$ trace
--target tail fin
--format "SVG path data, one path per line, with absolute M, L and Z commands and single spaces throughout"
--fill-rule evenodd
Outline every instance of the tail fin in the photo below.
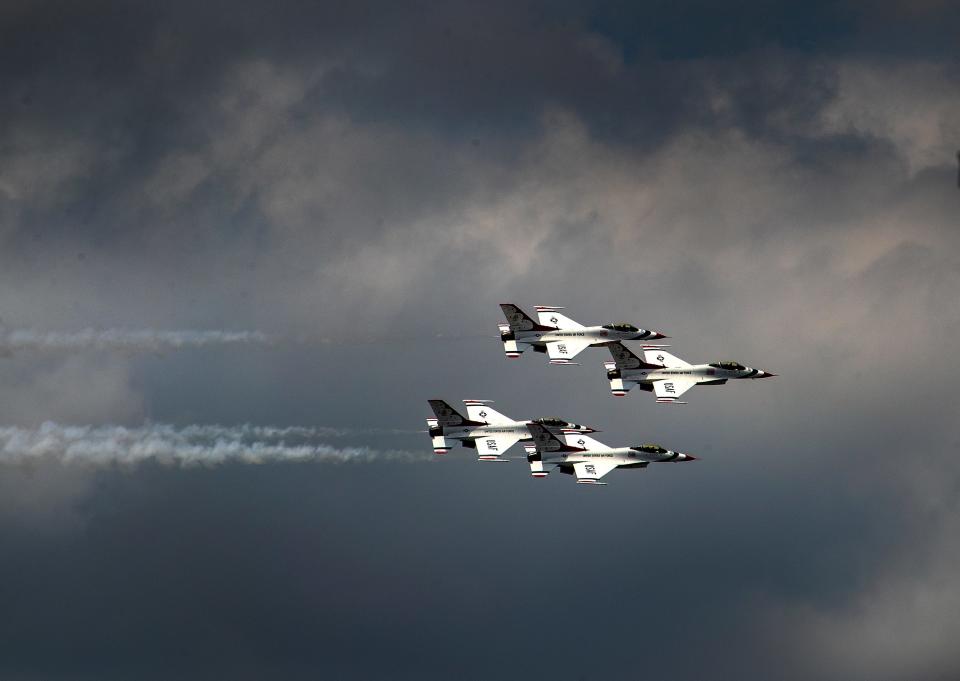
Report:
M 552 327 L 544 327 L 536 322 L 527 314 L 516 305 L 507 303 L 508 304 L 499 304 L 507 321 L 510 330 L 514 332 L 541 330 L 548 330 Z
M 437 423 L 439 427 L 464 425 L 470 422 L 464 417 L 446 402 L 442 400 L 435 400 L 427 400 L 436 416 Z
M 579 329 L 584 328 L 583 325 L 558 312 L 560 310 L 564 309 L 563 307 L 545 306 L 535 306 L 537 311 L 540 324 L 547 327 L 557 329 Z
M 531 433 L 534 445 L 536 449 L 536 455 L 541 455 L 545 453 L 564 452 L 583 451 L 579 448 L 570 446 L 563 442 L 553 433 L 541 424 L 533 422 L 528 424 L 528 428 Z
M 610 353 L 614 361 L 615 367 L 622 370 L 637 369 L 648 367 L 658 367 L 662 365 L 653 365 L 642 360 L 624 345 L 620 342 L 611 343 L 606 346 Z
M 514 423 L 513 419 L 511 419 L 492 408 L 489 400 L 463 400 L 467 410 L 468 418 L 474 421 L 484 422 L 495 425 L 508 424 Z

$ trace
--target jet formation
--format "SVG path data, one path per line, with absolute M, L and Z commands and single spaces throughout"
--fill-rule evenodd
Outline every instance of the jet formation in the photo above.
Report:
M 691 364 L 668 352 L 669 345 L 649 343 L 669 337 L 660 332 L 642 328 L 627 322 L 585 326 L 562 314 L 563 307 L 536 306 L 537 322 L 513 302 L 500 305 L 507 322 L 499 324 L 501 341 L 507 358 L 518 359 L 527 348 L 548 355 L 550 365 L 577 365 L 572 360 L 589 347 L 606 347 L 613 360 L 604 363 L 612 395 L 622 397 L 634 388 L 653 393 L 660 404 L 687 404 L 678 399 L 695 385 L 721 385 L 732 379 L 751 379 L 771 377 L 777 375 L 732 361 Z M 631 446 L 611 447 L 589 436 L 598 430 L 553 416 L 527 420 L 514 420 L 493 409 L 489 400 L 463 400 L 467 414 L 463 415 L 442 399 L 427 400 L 436 417 L 427 419 L 428 430 L 436 454 L 446 454 L 456 444 L 476 450 L 478 461 L 507 462 L 506 452 L 517 442 L 523 442 L 532 478 L 545 478 L 552 470 L 574 476 L 579 484 L 606 485 L 601 479 L 615 468 L 644 469 L 652 463 L 695 461 L 696 456 L 650 443 Z M 629 341 L 642 341 L 643 359 L 624 344 Z

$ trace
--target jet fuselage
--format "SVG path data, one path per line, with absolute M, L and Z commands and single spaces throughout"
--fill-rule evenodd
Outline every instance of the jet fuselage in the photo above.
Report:
M 602 461 L 619 466 L 628 466 L 632 464 L 694 460 L 692 456 L 679 452 L 668 450 L 661 452 L 648 452 L 629 447 L 593 449 L 578 451 L 556 452 L 542 452 L 541 457 L 544 464 L 570 464 L 584 462 Z M 571 446 L 576 446 L 576 436 L 566 438 Z
M 572 340 L 585 341 L 589 340 L 592 346 L 600 346 L 608 343 L 629 340 L 645 340 L 663 336 L 654 332 L 641 329 L 635 332 L 610 330 L 601 326 L 596 326 L 577 329 L 563 329 L 531 331 L 513 331 L 514 340 L 533 345 Z
M 747 367 L 740 369 L 728 369 L 718 368 L 708 364 L 679 367 L 671 367 L 628 369 L 611 369 L 608 374 L 619 373 L 620 378 L 637 382 L 651 382 L 659 380 L 668 380 L 673 378 L 682 377 L 694 380 L 698 383 L 707 383 L 723 381 L 730 379 L 761 378 L 772 375 L 767 372 Z

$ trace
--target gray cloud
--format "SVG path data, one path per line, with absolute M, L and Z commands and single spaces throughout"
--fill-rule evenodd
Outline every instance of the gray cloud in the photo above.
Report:
M 30 329 L 262 329 L 270 335 L 329 341 L 278 346 L 267 357 L 245 346 L 191 347 L 168 357 L 20 354 L 0 364 L 0 411 L 8 433 L 39 436 L 44 420 L 87 425 L 101 456 L 119 432 L 154 437 L 148 419 L 170 424 L 163 452 L 174 451 L 189 424 L 319 424 L 337 428 L 336 451 L 428 451 L 423 424 L 426 398 L 489 398 L 518 419 L 554 414 L 600 427 L 611 445 L 643 437 L 699 454 L 696 465 L 620 474 L 601 494 L 582 494 L 565 480 L 529 481 L 522 462 L 485 468 L 459 450 L 437 465 L 334 467 L 273 464 L 182 469 L 145 461 L 133 468 L 82 470 L 40 457 L 4 467 L 0 528 L 9 558 L 0 572 L 5 613 L 0 660 L 10 678 L 259 678 L 271 672 L 289 678 L 609 677 L 734 675 L 762 679 L 775 667 L 796 678 L 945 678 L 955 673 L 957 527 L 952 342 L 960 328 L 955 163 L 958 92 L 952 44 L 938 39 L 955 18 L 951 8 L 814 4 L 799 13 L 744 4 L 718 12 L 702 4 L 627 10 L 613 4 L 446 6 L 419 13 L 372 5 L 153 9 L 105 5 L 81 9 L 31 3 L 4 11 L 0 194 L 0 315 Z M 492 336 L 501 301 L 562 305 L 583 323 L 624 318 L 671 334 L 674 353 L 691 360 L 735 359 L 780 373 L 773 381 L 700 390 L 683 409 L 658 408 L 641 394 L 613 401 L 603 380 L 601 350 L 564 372 L 529 357 L 508 364 Z M 887 48 L 894 16 L 917 29 Z
M 260 331 L 228 331 L 194 330 L 172 331 L 149 329 L 86 329 L 75 332 L 57 332 L 26 329 L 13 329 L 0 334 L 0 351 L 8 353 L 25 350 L 53 351 L 88 350 L 111 350 L 157 352 L 190 347 L 202 347 L 237 344 L 244 345 L 269 345 L 277 341 Z

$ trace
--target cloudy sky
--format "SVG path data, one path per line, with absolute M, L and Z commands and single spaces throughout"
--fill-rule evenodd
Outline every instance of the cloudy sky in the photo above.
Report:
M 4 329 L 54 335 L 116 329 L 247 333 L 270 342 L 200 343 L 135 351 L 113 345 L 15 350 L 0 361 L 0 677 L 13 680 L 212 679 L 636 679 L 947 679 L 960 677 L 960 428 L 956 415 L 960 321 L 960 205 L 956 153 L 960 145 L 960 10 L 951 2 L 805 2 L 774 9 L 761 2 L 224 3 L 14 2 L 0 8 L 0 312 Z M 659 406 L 645 393 L 612 399 L 596 349 L 573 368 L 550 367 L 539 354 L 508 362 L 495 336 L 499 302 L 558 305 L 584 324 L 624 320 L 669 333 L 675 354 L 695 362 L 733 359 L 780 374 L 776 379 L 694 390 L 686 407 Z M 466 449 L 435 461 L 422 429 L 432 399 L 487 398 L 518 419 L 554 415 L 599 427 L 611 445 L 653 441 L 701 456 L 695 464 L 613 473 L 608 487 L 583 489 L 564 476 L 532 481 L 524 464 L 480 465 Z M 187 466 L 170 452 L 192 427 L 213 443 L 216 424 L 233 436 L 204 466 Z M 88 443 L 77 457 L 23 454 L 24 443 L 69 433 Z M 132 456 L 124 443 L 146 433 L 157 448 Z M 322 428 L 290 440 L 269 429 Z M 313 450 L 281 461 L 294 444 Z

